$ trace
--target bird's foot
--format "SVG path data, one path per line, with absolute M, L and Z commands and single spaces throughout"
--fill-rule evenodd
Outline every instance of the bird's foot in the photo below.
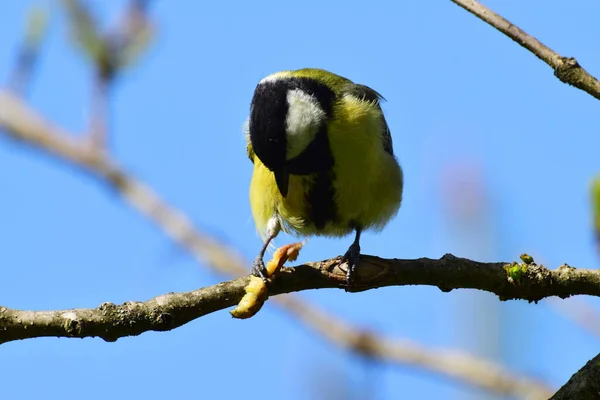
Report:
M 252 274 L 258 277 L 262 278 L 265 283 L 268 283 L 267 271 L 263 260 L 262 257 L 258 256 L 253 263 L 252 272 Z
M 349 291 L 353 284 L 353 278 L 354 271 L 360 257 L 360 245 L 355 242 L 349 248 L 345 254 L 342 258 L 342 262 L 347 262 L 346 282 L 346 286 L 345 290 Z

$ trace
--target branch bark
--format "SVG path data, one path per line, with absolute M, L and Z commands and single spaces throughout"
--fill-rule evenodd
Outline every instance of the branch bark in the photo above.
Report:
M 244 288 L 248 282 L 248 276 L 240 278 L 190 292 L 166 294 L 145 302 L 128 302 L 118 306 L 106 302 L 96 309 L 79 309 L 55 311 L 21 311 L 0 307 L 0 343 L 21 339 L 49 336 L 62 337 L 100 337 L 107 341 L 114 341 L 121 337 L 138 335 L 147 331 L 164 331 L 173 329 L 202 316 L 237 304 L 245 293 Z M 556 270 L 549 270 L 542 266 L 529 266 L 517 283 L 511 282 L 504 267 L 507 263 L 487 263 L 474 261 L 447 254 L 440 259 L 419 258 L 414 260 L 384 259 L 362 254 L 357 270 L 355 289 L 360 291 L 389 286 L 422 285 L 437 286 L 444 292 L 460 288 L 479 289 L 494 293 L 503 300 L 516 299 L 535 301 L 552 296 L 567 297 L 573 295 L 584 294 L 600 296 L 600 271 L 596 271 L 562 267 Z M 282 269 L 276 276 L 269 289 L 271 295 L 321 288 L 345 288 L 345 266 L 339 258 Z
M 498 30 L 528 50 L 552 68 L 556 77 L 563 82 L 573 86 L 586 92 L 600 101 L 600 82 L 581 67 L 575 58 L 562 56 L 538 40 L 490 9 L 475 0 L 451 0 L 451 1 Z
M 247 276 L 190 292 L 165 294 L 144 302 L 127 302 L 121 305 L 105 303 L 94 309 L 77 309 L 50 311 L 28 311 L 0 308 L 0 343 L 36 337 L 98 337 L 111 342 L 126 336 L 134 336 L 149 331 L 168 331 L 208 314 L 237 304 L 245 293 L 244 288 L 248 281 Z M 552 391 L 542 383 L 509 372 L 492 363 L 459 352 L 427 350 L 415 343 L 382 338 L 371 332 L 357 329 L 306 306 L 292 297 L 283 297 L 281 303 L 329 339 L 365 356 L 387 362 L 408 361 L 422 367 L 499 393 L 533 399 L 547 399 Z M 428 259 L 406 260 L 386 260 L 370 256 L 363 256 L 358 267 L 356 284 L 361 290 L 392 285 L 426 284 L 436 286 L 444 281 L 444 290 L 457 285 L 448 277 L 458 273 L 461 278 L 473 282 L 490 282 L 481 286 L 495 287 L 496 292 L 506 297 L 532 298 L 564 292 L 554 290 L 549 285 L 541 283 L 544 278 L 559 281 L 580 281 L 581 271 L 570 269 L 562 272 L 550 271 L 538 266 L 523 282 L 524 291 L 514 291 L 512 283 L 508 285 L 503 263 L 482 263 L 446 255 L 439 260 Z M 269 288 L 272 295 L 317 288 L 344 287 L 345 273 L 338 258 L 281 270 Z
M 551 397 L 551 400 L 570 400 L 574 399 L 581 400 L 595 400 L 600 398 L 600 353 L 595 358 L 591 359 L 588 363 L 572 376 L 569 380 L 555 395 Z

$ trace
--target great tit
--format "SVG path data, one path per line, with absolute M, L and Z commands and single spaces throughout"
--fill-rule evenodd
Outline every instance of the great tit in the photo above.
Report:
M 380 231 L 397 213 L 401 204 L 403 188 L 403 172 L 394 155 L 390 131 L 380 106 L 383 97 L 374 90 L 322 69 L 305 68 L 297 70 L 277 72 L 262 79 L 255 89 L 251 103 L 247 135 L 247 153 L 254 166 L 250 189 L 250 201 L 253 218 L 264 243 L 253 265 L 253 273 L 266 280 L 263 258 L 269 243 L 282 231 L 303 236 L 317 235 L 339 237 L 355 232 L 355 238 L 342 260 L 347 263 L 347 288 L 351 288 L 354 270 L 360 255 L 360 233 L 369 229 Z

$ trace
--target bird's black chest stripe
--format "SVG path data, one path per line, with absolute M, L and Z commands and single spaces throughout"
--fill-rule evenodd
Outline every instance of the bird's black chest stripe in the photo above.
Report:
M 294 82 L 298 88 L 314 96 L 319 102 L 327 117 L 320 127 L 314 139 L 304 151 L 297 157 L 287 162 L 288 169 L 291 174 L 300 175 L 314 174 L 314 179 L 310 188 L 307 192 L 306 198 L 310 218 L 317 230 L 324 229 L 327 223 L 338 219 L 336 205 L 334 200 L 335 194 L 333 185 L 334 177 L 333 167 L 334 163 L 327 132 L 327 120 L 332 117 L 335 95 L 330 88 L 315 80 L 303 78 L 296 78 Z
M 336 204 L 334 200 L 335 192 L 333 185 L 334 175 L 334 171 L 330 169 L 325 171 L 317 173 L 313 182 L 312 186 L 308 192 L 307 197 L 308 204 L 310 204 L 310 217 L 314 224 L 317 230 L 322 230 L 328 222 L 332 222 L 338 220 L 338 212 Z
M 335 194 L 333 183 L 335 177 L 333 169 L 334 161 L 327 133 L 327 127 L 325 122 L 320 128 L 316 135 L 315 140 L 297 157 L 287 162 L 288 169 L 291 174 L 300 175 L 305 175 L 314 174 L 314 179 L 310 188 L 307 193 L 306 200 L 309 207 L 309 215 L 317 230 L 322 230 L 328 222 L 338 220 L 337 209 L 334 199 Z
M 325 123 L 323 123 L 316 135 L 314 139 L 300 155 L 286 162 L 290 174 L 301 175 L 307 175 L 327 170 L 332 168 L 334 164 L 334 160 L 331 150 L 327 132 L 327 127 Z
M 334 200 L 335 194 L 333 183 L 335 177 L 333 168 L 334 161 L 329 142 L 325 123 L 320 129 L 317 134 L 314 141 L 309 145 L 305 151 L 293 160 L 288 161 L 288 167 L 291 174 L 300 175 L 305 175 L 314 174 L 314 179 L 310 188 L 307 192 L 306 201 L 309 206 L 309 216 L 318 231 L 323 229 L 327 223 L 338 219 L 337 208 Z

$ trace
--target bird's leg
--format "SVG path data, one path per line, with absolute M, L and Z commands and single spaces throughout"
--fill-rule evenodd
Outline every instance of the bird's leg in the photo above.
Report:
M 353 273 L 356 266 L 358 262 L 360 255 L 360 244 L 359 244 L 361 233 L 361 228 L 355 228 L 356 234 L 354 242 L 352 243 L 342 259 L 342 263 L 343 262 L 347 261 L 347 265 L 346 281 L 347 285 L 346 290 L 347 292 L 352 285 L 353 281 Z
M 277 214 L 275 214 L 268 221 L 266 230 L 267 234 L 267 238 L 264 243 L 259 254 L 255 260 L 253 264 L 252 273 L 256 276 L 262 278 L 265 283 L 268 283 L 267 271 L 264 263 L 263 258 L 270 243 L 273 239 L 277 236 L 281 229 L 281 223 Z
M 270 234 L 267 238 L 256 259 L 254 260 L 252 270 L 252 274 L 258 277 L 262 278 L 265 283 L 268 283 L 267 271 L 264 263 L 263 258 L 270 243 L 274 236 Z

